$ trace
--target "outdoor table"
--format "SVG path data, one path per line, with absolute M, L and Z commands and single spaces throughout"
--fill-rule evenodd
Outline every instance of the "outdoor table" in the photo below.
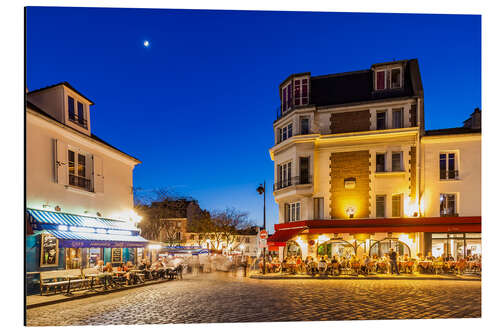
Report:
M 426 271 L 424 272 L 428 272 L 429 268 L 431 268 L 433 263 L 432 261 L 424 260 L 420 261 L 418 263 L 419 267 L 420 266 Z

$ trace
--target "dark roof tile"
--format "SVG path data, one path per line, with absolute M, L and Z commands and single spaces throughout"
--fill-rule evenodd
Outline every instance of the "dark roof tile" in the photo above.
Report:
M 481 129 L 475 129 L 464 127 L 459 127 L 455 128 L 448 128 L 444 129 L 426 130 L 425 132 L 425 136 L 434 136 L 449 135 L 464 134 L 477 133 L 481 133 Z
M 61 85 L 63 85 L 67 87 L 83 97 L 88 100 L 91 104 L 92 105 L 94 105 L 94 102 L 77 90 L 66 81 L 64 81 L 55 84 L 38 89 L 31 91 L 28 92 L 28 94 L 31 94 L 39 92 L 45 90 Z

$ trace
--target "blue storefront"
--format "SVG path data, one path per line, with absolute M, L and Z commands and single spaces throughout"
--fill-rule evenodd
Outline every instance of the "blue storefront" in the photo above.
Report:
M 36 292 L 39 282 L 39 275 L 40 271 L 85 268 L 94 267 L 98 260 L 102 260 L 106 263 L 110 261 L 113 267 L 130 261 L 134 264 L 143 257 L 147 241 L 139 235 L 140 230 L 128 222 L 98 217 L 93 217 L 64 213 L 31 209 L 27 209 L 26 266 L 28 292 L 32 289 Z

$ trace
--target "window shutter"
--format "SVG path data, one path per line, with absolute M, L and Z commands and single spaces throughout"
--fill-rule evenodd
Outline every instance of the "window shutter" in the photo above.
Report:
M 101 157 L 94 155 L 93 158 L 93 176 L 94 188 L 94 192 L 99 193 L 103 193 L 104 191 L 104 182 L 103 165 L 103 161 Z
M 66 185 L 68 184 L 68 166 L 67 153 L 68 149 L 67 144 L 59 140 L 55 139 L 53 140 L 54 146 L 54 181 L 59 184 Z
M 284 206 L 285 214 L 284 213 L 285 217 L 285 222 L 289 222 L 290 220 L 290 215 L 289 204 L 285 204 Z

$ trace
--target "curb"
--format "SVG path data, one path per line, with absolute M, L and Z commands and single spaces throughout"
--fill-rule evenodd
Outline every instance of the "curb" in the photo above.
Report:
M 409 276 L 397 277 L 386 277 L 366 276 L 358 277 L 354 276 L 338 277 L 322 277 L 300 276 L 271 276 L 252 275 L 248 278 L 266 280 L 308 280 L 306 279 L 315 280 L 429 280 L 452 281 L 470 281 L 474 282 L 481 281 L 481 278 L 472 278 L 450 277 L 413 277 Z
M 49 300 L 45 302 L 36 303 L 32 304 L 27 304 L 25 309 L 30 309 L 48 305 L 51 305 L 66 302 L 74 300 L 82 299 L 95 296 L 104 295 L 112 293 L 117 292 L 148 286 L 163 283 L 169 282 L 171 280 L 161 280 L 157 281 L 152 281 L 148 283 L 144 284 L 134 285 L 128 286 L 124 288 L 114 289 L 109 289 L 104 291 L 100 291 L 93 293 L 84 293 L 70 297 L 62 298 L 54 300 Z

